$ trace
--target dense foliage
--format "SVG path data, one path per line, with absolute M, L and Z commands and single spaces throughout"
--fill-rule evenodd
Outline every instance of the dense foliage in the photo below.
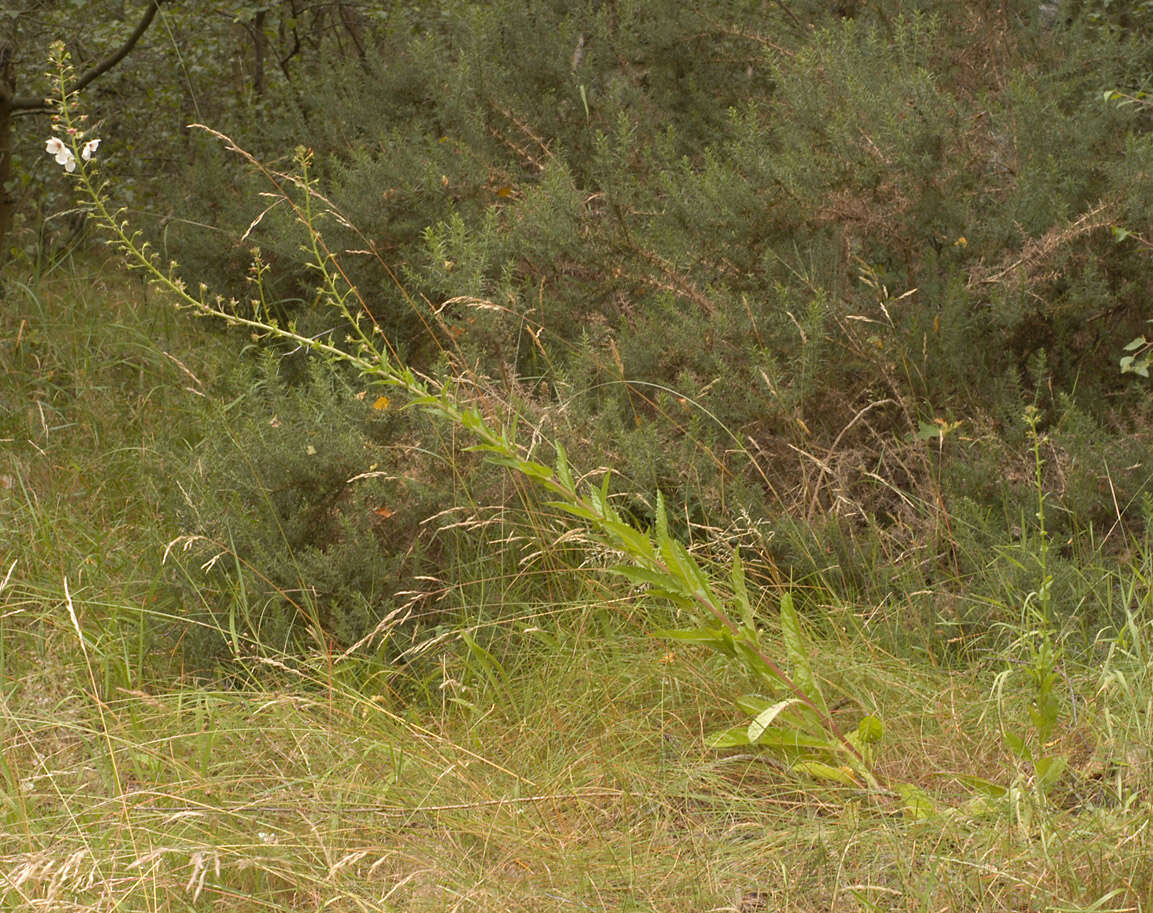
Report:
M 886 599 L 896 579 L 912 585 L 948 580 L 956 590 L 988 563 L 989 543 L 1027 539 L 1030 470 L 1020 412 L 1031 402 L 1042 409 L 1054 534 L 1071 540 L 1084 531 L 1121 549 L 1146 528 L 1147 390 L 1117 370 L 1119 356 L 1147 319 L 1152 144 L 1142 90 L 1153 67 L 1145 3 L 766 3 L 737 0 L 693 6 L 653 0 L 585 4 L 447 1 L 431 4 L 321 4 L 306 25 L 288 2 L 219 8 L 221 29 L 196 35 L 190 9 L 174 3 L 165 13 L 182 42 L 180 72 L 155 82 L 153 105 L 117 107 L 108 163 L 119 167 L 143 151 L 139 186 L 161 213 L 155 237 L 193 276 L 211 276 L 240 298 L 250 293 L 249 246 L 260 245 L 273 307 L 313 334 L 330 329 L 295 255 L 301 237 L 283 211 L 253 208 L 261 178 L 237 182 L 239 162 L 208 135 L 176 129 L 194 113 L 277 166 L 298 143 L 311 147 L 324 191 L 361 234 L 326 224 L 358 285 L 393 346 L 417 367 L 448 366 L 567 446 L 577 464 L 613 466 L 636 520 L 651 520 L 656 489 L 683 501 L 682 531 L 727 529 L 780 578 L 815 579 L 851 598 Z M 185 531 L 234 546 L 270 596 L 313 586 L 333 638 L 347 645 L 372 628 L 406 578 L 454 565 L 419 520 L 452 506 L 460 491 L 437 480 L 438 438 L 417 420 L 382 436 L 353 384 L 325 379 L 288 361 L 229 415 L 227 436 L 208 434 L 189 471 L 198 506 Z M 410 513 L 403 529 L 381 536 L 368 494 L 347 481 L 365 467 L 427 481 L 421 495 L 388 493 Z M 1004 594 L 988 592 L 947 623 L 984 624 Z M 468 482 L 495 509 L 506 499 L 492 480 Z M 137 94 L 124 82 L 107 84 L 95 105 Z M 922 608 L 930 632 L 943 620 L 937 603 Z M 182 181 L 147 184 L 157 171 L 181 173 Z M 314 453 L 301 442 L 338 427 Z M 1126 106 L 1104 96 L 1111 88 L 1137 101 Z M 889 577 L 871 570 L 882 553 Z
M 1153 622 L 1148 300 L 1151 0 L 721 0 L 715 3 L 320 0 L 30 0 L 0 12 L 0 155 L 14 141 L 10 191 L 22 208 L 0 248 L 0 906 L 142 909 L 607 910 L 780 910 L 1099 911 L 1153 906 Z M 13 72 L 22 91 L 57 98 L 49 121 L 27 108 L 2 132 Z M 113 50 L 154 17 L 126 58 L 75 94 L 69 90 Z

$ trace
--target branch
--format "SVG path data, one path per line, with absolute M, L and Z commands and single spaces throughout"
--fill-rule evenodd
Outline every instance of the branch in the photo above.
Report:
M 781 0 L 772 0 L 789 18 L 797 29 L 803 33 L 806 31 L 803 23 L 788 5 Z
M 79 76 L 73 84 L 67 88 L 68 93 L 80 91 L 92 82 L 121 62 L 130 53 L 151 24 L 163 0 L 148 0 L 146 11 L 136 28 L 119 49 L 109 55 Z M 45 99 L 32 96 L 19 96 L 11 99 L 9 110 L 13 112 L 22 111 L 48 110 L 50 106 L 45 104 Z

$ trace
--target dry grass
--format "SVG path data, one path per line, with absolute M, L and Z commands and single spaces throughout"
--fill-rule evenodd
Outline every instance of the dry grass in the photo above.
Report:
M 949 813 L 924 821 L 906 821 L 895 806 L 801 784 L 762 758 L 709 752 L 701 746 L 701 730 L 725 722 L 723 677 L 690 651 L 673 655 L 642 635 L 623 636 L 609 649 L 575 640 L 537 651 L 510 683 L 528 709 L 517 715 L 477 687 L 465 702 L 393 712 L 371 695 L 329 684 L 305 667 L 262 690 L 229 690 L 180 685 L 93 697 L 74 653 L 46 657 L 53 679 L 74 684 L 47 704 L 34 677 L 9 684 L 3 706 L 4 811 L 0 831 L 0 893 L 5 909 L 540 910 L 986 910 L 1143 909 L 1150 892 L 1146 792 L 1130 794 L 1129 805 L 1055 808 L 1026 825 L 1007 810 L 985 817 Z M 945 805 L 967 797 L 947 771 L 1012 774 L 987 713 L 989 696 L 973 677 L 910 668 L 859 647 L 841 649 L 837 680 L 886 715 L 890 736 L 882 773 L 920 784 Z
M 81 375 L 65 344 L 78 327 L 54 324 L 47 289 L 40 310 L 21 316 L 28 334 L 3 348 L 6 397 L 41 388 L 41 402 L 63 422 L 23 423 L 29 439 L 5 455 L 0 565 L 0 910 L 598 911 L 714 912 L 1142 910 L 1153 904 L 1149 758 L 1147 622 L 1139 617 L 1129 636 L 1102 639 L 1101 653 L 1062 670 L 1070 704 L 1050 750 L 1069 757 L 1071 773 L 1047 805 L 1023 793 L 978 813 L 955 773 L 983 776 L 1006 787 L 1027 782 L 1001 743 L 1000 727 L 1027 719 L 1027 693 L 1010 687 L 1000 710 L 990 691 L 1004 658 L 947 670 L 923 656 L 891 655 L 876 632 L 901 627 L 901 602 L 854 616 L 854 607 L 828 606 L 812 661 L 847 726 L 867 709 L 886 721 L 879 773 L 891 783 L 914 783 L 934 798 L 941 815 L 910 821 L 893 798 L 813 786 L 760 755 L 708 751 L 703 736 L 735 722 L 730 700 L 748 686 L 714 657 L 646 637 L 646 607 L 607 598 L 599 605 L 542 604 L 501 625 L 494 647 L 502 674 L 486 675 L 450 635 L 419 658 L 428 696 L 403 703 L 355 656 L 242 660 L 223 684 L 197 682 L 169 673 L 166 655 L 140 656 L 139 622 L 162 610 L 179 619 L 180 602 L 156 596 L 166 521 L 151 498 L 145 459 L 174 403 L 160 394 L 168 360 L 86 357 L 92 370 Z M 750 568 L 750 579 L 772 579 L 771 569 Z

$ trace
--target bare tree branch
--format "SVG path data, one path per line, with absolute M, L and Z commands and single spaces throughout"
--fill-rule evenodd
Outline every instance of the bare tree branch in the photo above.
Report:
M 132 51 L 139 40 L 150 26 L 163 0 L 148 0 L 144 15 L 133 32 L 121 47 L 84 72 L 68 88 L 68 92 L 79 91 L 121 62 Z M 16 96 L 9 100 L 8 108 L 9 112 L 43 110 L 49 109 L 44 99 L 31 96 Z M 4 87 L 0 85 L 0 93 Z

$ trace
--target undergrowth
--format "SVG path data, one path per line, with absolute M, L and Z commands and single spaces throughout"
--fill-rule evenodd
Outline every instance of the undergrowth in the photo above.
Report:
M 791 514 L 775 519 L 701 513 L 635 478 L 566 454 L 549 403 L 512 377 L 503 385 L 476 372 L 452 345 L 424 373 L 413 370 L 372 320 L 320 227 L 340 216 L 311 180 L 303 152 L 296 172 L 274 172 L 232 146 L 269 184 L 308 241 L 305 263 L 340 330 L 306 334 L 261 300 L 265 262 L 254 260 L 251 305 L 193 293 L 124 226 L 91 162 L 78 165 L 78 190 L 149 287 L 109 265 L 66 260 L 52 277 L 6 283 L 3 323 L 3 556 L 0 590 L 0 905 L 86 909 L 663 910 L 1142 910 L 1153 902 L 1148 825 L 1151 578 L 1147 499 L 1139 468 L 1120 486 L 1116 471 L 1141 445 L 1113 435 L 1103 475 L 1081 471 L 1106 420 L 1057 395 L 1026 412 L 959 422 L 931 412 L 901 417 L 906 434 L 853 469 L 852 449 L 799 450 Z M 65 90 L 60 115 L 78 159 L 85 129 Z M 855 426 L 907 406 L 878 395 L 855 412 Z M 963 473 L 989 487 L 969 502 L 948 493 Z M 879 314 L 895 303 L 878 275 L 863 273 Z M 671 388 L 654 411 L 669 415 L 681 404 Z M 451 313 L 433 337 L 452 339 Z M 711 432 L 746 446 L 721 422 Z M 173 301 L 220 326 L 169 309 Z M 457 302 L 486 313 L 484 299 Z
M 3 605 L 3 903 L 13 910 L 48 904 L 88 909 L 113 901 L 125 910 L 295 908 L 302 904 L 388 910 L 591 908 L 644 910 L 747 909 L 755 903 L 786 910 L 924 908 L 965 910 L 1137 908 L 1150 901 L 1145 823 L 1150 569 L 1143 544 L 1115 568 L 1089 550 L 1069 556 L 1085 588 L 1121 625 L 1093 632 L 1089 651 L 1068 650 L 1059 667 L 1062 713 L 1047 750 L 1068 758 L 1068 770 L 1033 816 L 1009 817 L 996 796 L 985 814 L 922 817 L 882 814 L 850 790 L 818 789 L 757 752 L 709 750 L 703 737 L 732 724 L 731 706 L 748 684 L 730 665 L 644 634 L 663 614 L 617 586 L 593 582 L 577 602 L 545 597 L 539 588 L 496 614 L 479 611 L 484 599 L 461 598 L 415 663 L 399 664 L 362 651 L 345 656 L 315 643 L 287 653 L 248 638 L 217 681 L 175 677 L 169 637 L 146 641 L 141 664 L 138 634 L 183 630 L 188 606 L 164 586 L 160 561 L 180 515 L 165 516 L 155 451 L 188 445 L 206 432 L 198 388 L 165 351 L 198 377 L 216 376 L 236 356 L 234 346 L 199 323 L 165 312 L 129 277 L 93 263 L 40 284 L 5 326 L 5 366 L 18 367 L 16 339 L 50 340 L 22 370 L 5 371 L 5 401 L 32 402 L 40 388 L 58 419 L 45 430 L 36 407 L 7 449 Z M 970 803 L 974 789 L 955 776 L 977 770 L 1008 791 L 1015 775 L 1001 726 L 1028 720 L 1031 692 L 1019 675 L 1009 680 L 998 704 L 990 692 L 999 654 L 938 643 L 918 661 L 905 629 L 910 605 L 946 594 L 897 593 L 877 604 L 842 600 L 820 566 L 796 592 L 811 621 L 810 656 L 835 716 L 864 699 L 886 723 L 879 773 L 889 782 L 916 783 L 940 807 Z M 101 338 L 125 340 L 140 320 L 165 348 L 139 340 L 134 371 L 115 358 L 87 360 Z M 1021 597 L 1004 568 L 1031 561 L 1026 541 L 977 568 Z M 772 573 L 749 558 L 752 597 L 761 612 Z M 587 541 L 570 551 L 568 575 L 591 555 Z M 503 592 L 518 574 L 514 565 L 486 585 Z M 504 547 L 476 529 L 486 552 Z M 153 369 L 165 382 L 140 382 Z

